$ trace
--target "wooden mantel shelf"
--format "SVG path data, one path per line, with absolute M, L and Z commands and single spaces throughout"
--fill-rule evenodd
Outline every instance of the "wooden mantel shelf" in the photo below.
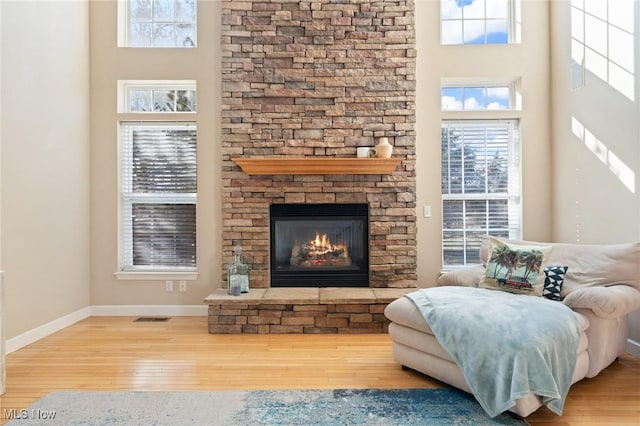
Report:
M 237 157 L 231 159 L 248 175 L 305 175 L 328 174 L 336 175 L 343 174 L 389 174 L 393 172 L 402 159 L 398 158 L 352 158 L 318 157 L 295 158 L 289 157 L 257 157 L 249 158 Z

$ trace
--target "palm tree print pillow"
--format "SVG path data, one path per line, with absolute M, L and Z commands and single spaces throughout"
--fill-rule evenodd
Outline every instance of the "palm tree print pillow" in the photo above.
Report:
M 486 268 L 486 275 L 480 282 L 478 287 L 536 296 L 542 296 L 544 285 L 545 275 L 543 271 L 552 248 L 551 246 L 514 246 L 495 241 L 493 240 L 491 253 Z

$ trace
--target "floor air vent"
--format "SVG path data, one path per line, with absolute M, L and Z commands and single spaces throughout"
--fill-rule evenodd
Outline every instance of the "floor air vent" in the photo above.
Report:
M 136 319 L 135 318 L 134 322 L 165 322 L 169 320 L 169 318 L 167 317 L 140 317 Z

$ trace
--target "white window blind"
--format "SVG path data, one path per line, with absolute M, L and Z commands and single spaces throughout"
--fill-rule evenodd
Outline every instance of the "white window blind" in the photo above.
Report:
M 196 202 L 197 198 L 196 145 L 196 126 L 192 123 L 155 123 L 121 123 L 121 266 L 123 271 L 142 270 L 196 270 Z
M 442 125 L 442 174 L 443 266 L 448 267 L 479 263 L 478 255 L 482 237 L 487 234 L 517 239 L 520 235 L 520 177 L 517 120 L 466 120 L 457 122 L 453 121 L 445 121 Z

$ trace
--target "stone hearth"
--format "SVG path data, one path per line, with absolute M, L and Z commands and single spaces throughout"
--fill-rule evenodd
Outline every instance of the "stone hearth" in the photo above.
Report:
M 221 288 L 204 300 L 209 305 L 208 328 L 210 333 L 225 333 L 238 334 L 242 333 L 261 334 L 306 333 L 386 333 L 389 322 L 383 314 L 384 308 L 392 301 L 415 289 L 403 288 L 272 288 L 268 289 L 253 289 L 248 293 L 237 296 L 230 296 Z

